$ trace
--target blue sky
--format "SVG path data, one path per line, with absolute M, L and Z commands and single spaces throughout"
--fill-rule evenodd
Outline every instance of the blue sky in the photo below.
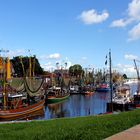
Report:
M 84 67 L 104 68 L 105 57 L 108 53 L 110 48 L 112 53 L 112 60 L 113 68 L 121 72 L 126 74 L 133 75 L 136 73 L 134 69 L 133 59 L 139 59 L 140 55 L 140 46 L 139 48 L 140 40 L 140 0 L 79 0 L 4 0 L 0 0 L 0 48 L 3 49 L 9 50 L 9 53 L 1 53 L 1 55 L 8 55 L 11 57 L 19 55 L 27 56 L 32 55 L 36 55 L 41 65 L 45 69 L 52 70 L 56 68 L 56 62 L 59 62 L 60 66 L 64 66 L 65 61 L 70 65 L 76 64 L 80 64 Z

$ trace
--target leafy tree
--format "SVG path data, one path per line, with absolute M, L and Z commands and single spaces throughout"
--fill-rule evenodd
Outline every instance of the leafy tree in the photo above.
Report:
M 123 78 L 126 79 L 127 79 L 127 75 L 125 74 L 123 74 Z
M 76 76 L 77 77 L 82 75 L 83 74 L 83 70 L 81 65 L 77 64 L 74 65 L 69 68 L 69 72 L 70 76 Z
M 14 58 L 10 60 L 12 62 L 14 70 L 17 76 L 19 76 L 19 77 L 24 75 L 24 71 L 25 71 L 25 74 L 28 75 L 29 75 L 29 57 L 26 56 L 26 57 L 17 56 L 15 57 Z M 34 57 L 31 57 L 32 74 L 32 76 L 34 71 L 34 75 L 39 75 L 43 74 L 43 70 L 40 65 L 38 59 L 37 60 L 36 56 L 32 56 Z M 23 64 L 23 68 L 21 62 L 21 60 Z

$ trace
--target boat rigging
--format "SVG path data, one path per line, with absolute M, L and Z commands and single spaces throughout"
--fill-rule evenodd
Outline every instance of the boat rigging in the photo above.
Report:
M 137 94 L 140 94 L 140 79 L 139 70 L 137 66 L 136 61 L 139 62 L 140 62 L 139 60 L 134 59 L 134 63 L 137 74 L 138 84 L 137 90 Z

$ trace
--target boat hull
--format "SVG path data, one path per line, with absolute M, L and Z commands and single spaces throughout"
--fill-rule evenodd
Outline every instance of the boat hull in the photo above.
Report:
M 29 106 L 16 109 L 4 110 L 0 110 L 0 120 L 13 120 L 19 118 L 23 117 L 21 116 L 25 116 L 29 117 L 27 116 L 33 113 L 42 109 L 43 109 L 45 101 L 44 99 L 40 101 L 39 102 L 32 105 L 29 105 Z
M 70 94 L 68 94 L 68 95 L 60 97 L 54 97 L 56 96 L 48 97 L 46 101 L 47 104 L 60 102 L 69 98 Z
M 110 90 L 110 88 L 96 88 L 96 92 L 109 92 Z
M 115 111 L 128 111 L 137 107 L 134 106 L 136 105 L 132 103 L 127 103 L 123 104 L 119 103 L 121 104 L 117 103 L 113 103 L 115 102 L 111 103 L 107 103 L 107 112 L 109 112 L 111 108 L 111 105 L 114 112 Z

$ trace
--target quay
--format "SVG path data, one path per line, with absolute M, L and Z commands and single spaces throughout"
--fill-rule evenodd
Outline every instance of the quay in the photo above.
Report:
M 137 125 L 122 132 L 116 134 L 105 139 L 106 140 L 125 140 L 123 139 L 130 140 L 140 140 L 140 124 L 138 125 Z

